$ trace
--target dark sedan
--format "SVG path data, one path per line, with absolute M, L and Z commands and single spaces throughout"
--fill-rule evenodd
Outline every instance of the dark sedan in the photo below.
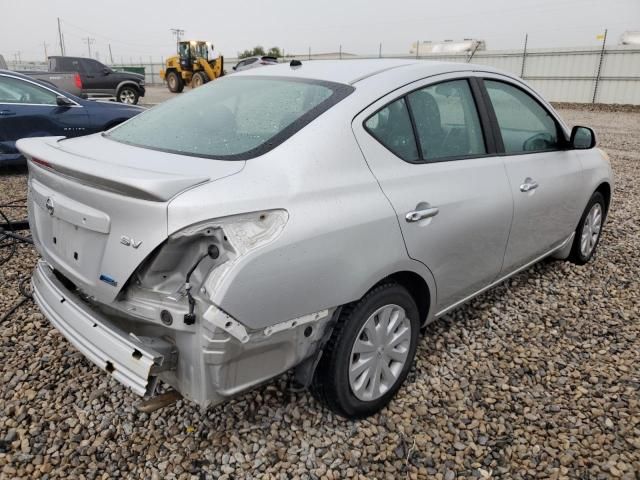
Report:
M 142 107 L 117 103 L 85 100 L 58 89 L 52 85 L 32 79 L 24 75 L 12 71 L 0 70 L 0 165 L 24 163 L 24 159 L 16 148 L 16 141 L 21 138 L 30 137 L 55 136 L 76 137 L 106 130 L 144 111 Z

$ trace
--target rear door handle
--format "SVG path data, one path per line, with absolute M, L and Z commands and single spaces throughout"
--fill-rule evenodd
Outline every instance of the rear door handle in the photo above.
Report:
M 0 110 L 0 116 L 8 116 L 15 115 L 16 113 L 16 112 L 8 110 Z
M 439 212 L 439 208 L 435 207 L 428 207 L 426 208 L 419 209 L 412 211 L 408 212 L 405 216 L 406 221 L 409 223 L 417 222 L 418 221 L 436 216 Z
M 533 190 L 537 188 L 538 188 L 539 184 L 536 181 L 529 177 L 527 177 L 524 181 L 524 183 L 520 185 L 520 191 L 525 193 Z

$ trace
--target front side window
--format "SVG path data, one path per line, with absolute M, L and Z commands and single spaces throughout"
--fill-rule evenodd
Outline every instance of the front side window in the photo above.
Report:
M 481 126 L 473 97 L 467 80 L 462 79 L 437 84 L 409 93 L 407 97 L 413 116 L 423 159 L 427 161 L 449 158 L 482 155 L 486 153 L 485 145 Z
M 94 60 L 85 60 L 84 64 L 86 72 L 92 74 L 94 74 L 102 72 L 104 68 L 104 66 L 98 62 Z
M 21 104 L 53 105 L 57 104 L 56 95 L 55 93 L 26 81 L 12 77 L 0 76 L 0 103 Z
M 406 103 L 404 98 L 400 98 L 379 110 L 366 120 L 364 125 L 366 129 L 372 136 L 393 153 L 405 161 L 414 162 L 419 160 L 419 156 L 411 122 Z
M 339 83 L 279 77 L 228 76 L 164 103 L 137 116 L 106 134 L 108 138 L 133 145 L 175 153 L 202 157 L 233 160 L 251 158 L 266 152 L 284 141 L 314 119 L 353 91 L 353 87 Z
M 506 153 L 527 153 L 531 152 L 555 150 L 560 147 L 557 124 L 552 116 L 534 99 L 526 92 L 504 82 L 489 80 L 485 80 L 484 82 L 497 119 Z

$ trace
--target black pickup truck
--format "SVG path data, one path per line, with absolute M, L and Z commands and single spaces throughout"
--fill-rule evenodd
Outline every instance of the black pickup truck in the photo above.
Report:
M 109 67 L 91 58 L 62 56 L 49 56 L 49 72 L 55 73 L 78 72 L 81 80 L 83 96 L 90 98 L 109 98 L 114 97 L 118 102 L 130 104 L 137 104 L 140 97 L 145 96 L 145 87 L 144 76 L 136 73 L 114 71 Z

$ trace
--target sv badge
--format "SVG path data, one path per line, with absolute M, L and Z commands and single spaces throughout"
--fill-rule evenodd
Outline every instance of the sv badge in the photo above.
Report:
M 122 235 L 120 239 L 120 243 L 126 246 L 130 246 L 136 249 L 142 244 L 142 241 L 137 241 L 131 237 L 126 236 Z

